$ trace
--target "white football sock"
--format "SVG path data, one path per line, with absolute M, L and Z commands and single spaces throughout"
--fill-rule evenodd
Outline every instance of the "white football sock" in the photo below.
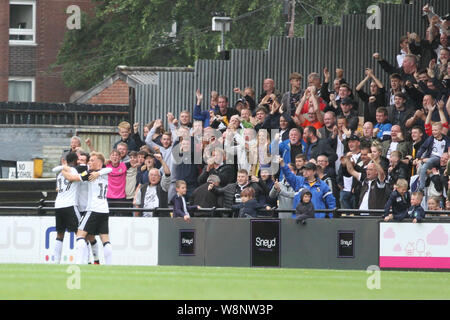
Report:
M 63 244 L 63 239 L 56 239 L 54 249 L 53 256 L 54 254 L 54 263 L 59 264 L 61 259 L 62 248 Z
M 98 253 L 98 242 L 96 241 L 92 243 L 91 242 L 91 246 L 94 262 L 99 260 Z
M 78 238 L 76 242 L 76 264 L 85 264 L 87 263 L 86 258 L 87 245 L 85 239 L 83 238 Z
M 102 245 L 104 246 L 103 251 L 104 252 L 105 264 L 110 265 L 112 262 L 112 247 L 110 242 L 106 242 Z

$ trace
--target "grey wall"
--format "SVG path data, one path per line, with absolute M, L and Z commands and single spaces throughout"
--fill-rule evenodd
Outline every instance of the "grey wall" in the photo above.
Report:
M 185 108 L 192 111 L 195 101 L 195 91 L 198 87 L 204 95 L 204 108 L 209 101 L 209 92 L 214 90 L 229 97 L 232 103 L 239 98 L 232 90 L 237 86 L 242 89 L 247 86 L 253 87 L 259 96 L 263 79 L 269 77 L 274 79 L 277 87 L 282 93 L 289 90 L 288 76 L 292 72 L 299 72 L 304 75 L 303 88 L 307 85 L 306 76 L 313 71 L 322 74 L 323 67 L 327 66 L 333 77 L 336 67 L 344 68 L 344 76 L 353 89 L 364 77 L 364 68 L 369 67 L 374 68 L 376 76 L 388 87 L 388 77 L 371 56 L 376 51 L 393 64 L 396 63 L 396 56 L 399 52 L 399 39 L 409 31 L 418 33 L 422 38 L 425 34 L 426 25 L 421 16 L 421 8 L 430 0 L 417 0 L 410 4 L 393 5 L 389 4 L 380 4 L 381 14 L 381 30 L 370 30 L 365 26 L 369 15 L 343 15 L 340 26 L 306 25 L 304 37 L 298 38 L 272 37 L 267 50 L 255 50 L 231 49 L 230 61 L 216 60 L 196 60 L 194 72 L 157 73 L 160 81 L 157 85 L 141 85 L 137 87 L 135 120 L 143 124 L 158 118 L 164 118 L 169 111 L 176 115 Z M 450 11 L 450 0 L 436 0 L 431 2 L 436 12 L 442 15 Z
M 103 152 L 107 156 L 108 156 L 114 142 L 119 140 L 119 136 L 116 131 L 116 127 L 88 127 L 52 126 L 28 126 L 22 125 L 14 126 L 0 125 L 0 159 L 4 160 L 23 161 L 30 161 L 35 157 L 39 157 L 44 159 L 44 177 L 54 177 L 50 169 L 59 164 L 59 159 L 62 154 L 63 150 L 69 148 L 71 137 L 77 134 L 82 138 L 82 149 L 89 150 L 83 141 L 89 136 L 96 150 Z
M 356 219 L 316 219 L 308 220 L 306 225 L 299 225 L 292 219 L 282 219 L 280 228 L 281 246 L 281 267 L 288 268 L 352 269 L 360 269 L 364 270 L 370 265 L 378 265 L 378 220 Z M 240 267 L 251 267 L 250 219 L 204 218 L 196 218 L 187 223 L 180 219 L 160 218 L 159 231 L 159 254 L 158 265 L 194 265 Z M 196 256 L 179 256 L 179 229 L 196 229 Z M 354 258 L 337 258 L 338 241 L 337 236 L 338 231 L 355 231 L 354 250 Z

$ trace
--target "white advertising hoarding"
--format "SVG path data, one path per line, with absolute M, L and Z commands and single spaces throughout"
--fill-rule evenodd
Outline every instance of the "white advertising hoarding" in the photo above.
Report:
M 53 263 L 53 250 L 56 237 L 55 222 L 55 217 L 0 217 L 0 263 Z M 158 218 L 109 217 L 109 224 L 110 240 L 113 251 L 112 263 L 116 265 L 157 265 L 158 261 Z M 75 246 L 76 238 L 75 234 L 66 232 L 63 247 L 61 259 L 61 264 L 75 264 Z M 103 263 L 103 254 L 101 242 L 98 236 L 100 263 Z
M 379 236 L 380 242 L 380 247 L 379 266 L 382 268 L 409 268 L 432 269 L 450 269 L 450 244 L 449 240 L 450 228 L 450 224 L 446 223 L 398 223 L 390 222 L 386 223 L 382 222 L 380 225 L 380 232 Z

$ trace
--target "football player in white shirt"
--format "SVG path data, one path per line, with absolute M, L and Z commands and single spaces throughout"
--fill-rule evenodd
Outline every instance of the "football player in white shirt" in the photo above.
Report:
M 76 260 L 76 264 L 83 264 L 87 263 L 86 259 L 87 255 L 86 251 L 88 250 L 85 237 L 89 234 L 99 234 L 103 245 L 105 264 L 111 264 L 112 260 L 112 248 L 109 239 L 109 228 L 108 224 L 109 212 L 108 202 L 106 196 L 108 185 L 108 179 L 106 175 L 100 175 L 98 171 L 101 170 L 105 162 L 103 154 L 92 151 L 88 164 L 90 171 L 86 174 L 80 174 L 72 175 L 64 168 L 63 173 L 68 181 L 87 181 L 92 176 L 97 176 L 97 180 L 89 181 L 89 188 L 88 199 L 85 216 L 81 220 L 77 233 Z
M 78 182 L 69 181 L 60 173 L 59 173 L 56 180 L 57 184 L 57 196 L 55 202 L 55 217 L 57 236 L 53 253 L 55 263 L 60 263 L 63 243 L 65 231 L 72 232 L 77 232 L 79 222 L 81 217 L 77 207 L 77 200 L 79 184 Z M 62 164 L 68 164 L 67 171 L 73 174 L 77 174 L 77 170 L 74 168 L 77 164 L 78 157 L 76 153 L 71 152 L 66 154 L 65 158 L 62 159 Z

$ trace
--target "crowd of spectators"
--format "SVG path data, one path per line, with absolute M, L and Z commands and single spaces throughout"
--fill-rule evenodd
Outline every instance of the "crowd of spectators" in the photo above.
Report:
M 152 208 L 167 208 L 177 196 L 176 182 L 183 180 L 187 186 L 185 197 L 191 205 L 202 208 L 230 208 L 234 217 L 256 216 L 257 210 L 279 208 L 279 217 L 286 218 L 296 215 L 294 210 L 303 206 L 298 215 L 302 217 L 312 216 L 309 202 L 305 204 L 302 197 L 309 199 L 315 210 L 315 218 L 332 217 L 332 213 L 319 209 L 384 209 L 399 180 L 408 182 L 408 192 L 414 193 L 414 201 L 422 198 L 422 206 L 429 210 L 449 209 L 450 205 L 449 161 L 450 145 L 449 129 L 450 111 L 450 66 L 449 19 L 439 17 L 426 6 L 422 9 L 428 16 L 429 25 L 423 39 L 417 33 L 409 33 L 400 38 L 400 54 L 382 58 L 379 53 L 373 53 L 373 59 L 389 76 L 389 83 L 384 83 L 374 74 L 373 65 L 361 71 L 361 82 L 352 85 L 344 79 L 345 70 L 336 69 L 334 78 L 326 67 L 320 73 L 311 73 L 304 79 L 298 72 L 292 72 L 289 78 L 290 90 L 284 93 L 279 91 L 273 79 L 265 79 L 259 97 L 252 87 L 234 89 L 234 101 L 216 91 L 211 91 L 207 97 L 197 89 L 193 113 L 187 110 L 181 112 L 177 117 L 169 112 L 166 119 L 154 119 L 140 128 L 140 123 L 121 122 L 118 127 L 121 139 L 114 145 L 108 165 L 114 170 L 109 174 L 109 186 L 107 196 L 112 206 L 115 201 L 128 201 L 136 207 Z M 151 211 L 134 215 L 153 216 Z M 358 105 L 357 96 L 363 104 Z M 88 142 L 91 149 L 96 149 Z

